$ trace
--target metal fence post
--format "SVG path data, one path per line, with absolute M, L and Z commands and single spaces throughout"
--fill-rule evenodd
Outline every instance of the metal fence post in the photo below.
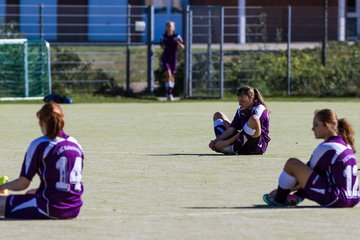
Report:
M 40 3 L 39 6 L 39 32 L 40 38 L 43 42 L 44 41 L 43 18 L 43 13 L 44 7 L 43 3 Z M 40 45 L 39 58 L 41 63 L 43 60 L 43 52 L 44 52 L 43 48 L 43 44 Z M 43 75 L 44 71 L 44 67 L 42 63 L 41 65 L 41 75 Z M 46 92 L 45 91 L 43 84 L 42 87 L 42 93 Z
M 39 33 L 40 39 L 44 40 L 42 39 L 44 39 L 43 24 L 43 9 L 44 7 L 42 3 L 40 3 L 39 6 Z
M 291 94 L 291 57 L 291 19 L 292 17 L 291 6 L 288 6 L 288 30 L 287 47 L 287 95 L 290 96 Z
M 148 88 L 148 93 L 152 95 L 154 91 L 154 49 L 153 45 L 154 39 L 154 6 L 150 6 L 149 5 L 148 10 L 147 39 L 147 68 Z
M 189 56 L 190 58 L 189 51 L 189 45 L 190 47 L 189 40 L 190 36 L 189 35 L 189 24 L 190 10 L 190 6 L 188 5 L 186 6 L 185 19 L 185 60 L 184 79 L 184 97 L 188 97 L 189 95 L 189 67 L 190 69 L 189 62 Z
M 211 89 L 212 85 L 211 79 L 212 71 L 212 54 L 211 50 L 212 40 L 212 31 L 211 33 L 212 27 L 212 10 L 209 6 L 208 8 L 208 21 L 207 26 L 208 30 L 207 37 L 208 37 L 207 42 L 207 85 L 208 93 L 210 94 Z
M 224 72 L 223 55 L 224 34 L 224 7 L 221 7 L 220 25 L 221 32 L 220 33 L 220 98 L 223 99 L 224 97 Z
M 322 48 L 322 65 L 325 66 L 327 62 L 327 49 L 328 31 L 328 0 L 323 0 L 323 9 L 324 15 L 323 24 L 323 31 Z
M 188 50 L 189 48 L 188 52 L 189 58 L 188 56 L 189 74 L 188 84 L 189 90 L 189 97 L 192 97 L 192 81 L 193 77 L 192 68 L 192 52 L 193 34 L 193 10 L 190 10 L 189 15 L 189 40 L 188 45 L 189 43 Z
M 130 65 L 131 63 L 130 59 L 131 53 L 130 49 L 131 39 L 131 6 L 129 3 L 127 6 L 127 36 L 126 55 L 126 92 L 129 93 L 130 91 L 130 71 L 131 67 Z

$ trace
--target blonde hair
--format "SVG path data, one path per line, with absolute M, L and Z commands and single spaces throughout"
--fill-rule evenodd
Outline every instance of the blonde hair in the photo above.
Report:
M 166 26 L 172 25 L 175 29 L 175 22 L 171 21 L 167 21 L 166 24 Z

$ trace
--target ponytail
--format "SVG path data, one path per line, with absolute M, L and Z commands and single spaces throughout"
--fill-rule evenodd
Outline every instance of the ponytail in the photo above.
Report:
M 267 108 L 267 106 L 261 94 L 258 89 L 254 88 L 253 87 L 254 91 L 254 100 L 261 103 L 261 104 L 265 106 L 266 110 Z
M 53 102 L 47 102 L 37 113 L 37 115 L 38 119 L 46 125 L 46 136 L 51 139 L 54 139 L 61 134 L 61 130 L 63 129 L 64 125 L 63 113 L 59 105 Z
M 355 142 L 354 131 L 348 120 L 344 118 L 340 119 L 338 119 L 338 132 L 342 137 L 346 143 L 348 143 L 351 147 L 354 153 L 356 153 L 355 144 L 354 144 Z

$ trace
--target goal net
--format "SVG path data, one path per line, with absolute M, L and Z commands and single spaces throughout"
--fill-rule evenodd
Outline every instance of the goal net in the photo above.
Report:
M 24 39 L 0 39 L 0 100 L 42 99 L 45 96 L 51 93 L 51 83 L 50 60 L 50 46 L 48 42 L 41 40 L 36 41 Z

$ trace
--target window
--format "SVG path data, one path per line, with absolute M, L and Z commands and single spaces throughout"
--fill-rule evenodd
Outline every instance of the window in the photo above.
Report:
M 356 0 L 347 0 L 347 12 L 356 12 Z
M 155 13 L 166 13 L 167 4 L 167 0 L 146 0 L 145 5 L 148 6 L 154 6 L 155 8 Z
M 167 0 L 146 0 L 146 1 L 145 5 L 147 6 L 162 7 L 166 7 L 167 5 Z
M 183 8 L 182 7 L 182 0 L 172 0 L 172 4 L 171 5 L 172 9 L 170 10 L 174 13 L 177 13 L 182 12 Z
M 348 39 L 353 40 L 357 39 L 357 18 L 347 18 L 346 31 L 347 37 Z

